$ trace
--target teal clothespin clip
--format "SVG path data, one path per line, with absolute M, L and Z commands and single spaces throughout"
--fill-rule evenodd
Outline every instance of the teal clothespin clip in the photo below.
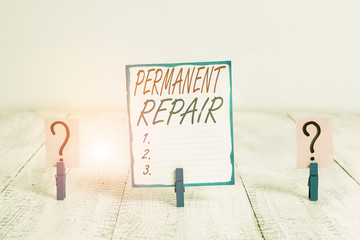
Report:
M 318 185 L 319 181 L 318 170 L 318 163 L 310 163 L 310 174 L 308 182 L 309 190 L 309 196 L 308 196 L 311 201 L 317 201 L 318 199 Z
M 177 207 L 184 207 L 184 194 L 185 190 L 183 178 L 183 168 L 176 168 L 176 176 L 175 189 L 176 195 Z
M 65 166 L 63 161 L 59 161 L 61 162 L 57 162 L 56 167 L 57 165 L 57 173 L 55 177 L 56 178 L 57 194 L 57 200 L 64 200 L 64 199 L 66 196 L 66 179 Z

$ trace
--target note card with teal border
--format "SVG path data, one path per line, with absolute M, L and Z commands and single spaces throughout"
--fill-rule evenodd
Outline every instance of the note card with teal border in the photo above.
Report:
M 133 187 L 169 187 L 175 185 L 175 168 L 183 168 L 185 186 L 224 185 L 234 185 L 234 157 L 233 134 L 231 61 L 213 62 L 178 63 L 174 64 L 142 64 L 126 66 L 127 90 L 128 109 L 130 132 L 132 181 Z

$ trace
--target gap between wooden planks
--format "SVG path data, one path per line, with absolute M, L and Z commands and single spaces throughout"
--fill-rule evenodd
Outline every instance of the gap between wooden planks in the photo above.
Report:
M 235 132 L 236 152 L 236 162 L 245 185 L 265 239 L 356 239 L 360 234 L 360 209 L 358 205 L 360 198 L 360 187 L 338 166 L 326 169 L 320 169 L 319 202 L 310 202 L 307 197 L 308 188 L 307 184 L 309 169 L 296 169 L 295 123 L 285 114 L 278 114 L 251 112 L 240 113 L 236 112 L 235 119 L 236 128 Z

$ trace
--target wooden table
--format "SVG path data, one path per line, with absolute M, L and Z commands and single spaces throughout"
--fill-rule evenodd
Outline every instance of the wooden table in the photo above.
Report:
M 128 122 L 126 113 L 116 112 L 88 113 L 25 111 L 1 111 L 0 119 L 0 239 L 269 239 L 360 239 L 360 116 L 353 114 L 332 114 L 333 123 L 335 162 L 334 168 L 319 168 L 319 201 L 313 203 L 307 199 L 309 169 L 296 169 L 295 123 L 293 119 L 300 113 L 266 113 L 246 111 L 235 111 L 234 117 L 235 164 L 236 186 L 198 187 L 185 188 L 185 208 L 176 208 L 174 188 L 132 188 L 131 181 Z M 80 137 L 81 169 L 67 169 L 67 198 L 63 201 L 56 201 L 55 168 L 45 168 L 44 133 L 43 117 L 63 117 L 78 118 L 80 122 Z

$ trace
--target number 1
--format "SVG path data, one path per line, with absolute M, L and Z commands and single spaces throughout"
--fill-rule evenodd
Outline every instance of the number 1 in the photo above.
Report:
M 147 132 L 144 136 L 143 144 L 144 142 L 145 144 L 145 141 L 148 135 L 148 134 Z

